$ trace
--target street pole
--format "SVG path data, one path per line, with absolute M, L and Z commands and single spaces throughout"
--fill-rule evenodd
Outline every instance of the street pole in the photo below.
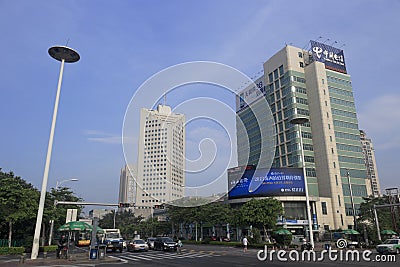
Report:
M 378 240 L 381 241 L 382 239 L 381 240 L 380 230 L 378 218 L 377 214 L 376 207 L 377 206 L 373 205 L 374 214 L 375 220 L 377 231 Z
M 39 250 L 39 241 L 43 216 L 45 199 L 47 187 L 48 176 L 51 158 L 54 135 L 57 115 L 62 81 L 64 66 L 65 61 L 69 63 L 77 62 L 80 58 L 78 53 L 72 49 L 64 46 L 54 46 L 56 47 L 51 47 L 48 51 L 51 57 L 61 62 L 61 66 L 60 70 L 57 90 L 56 97 L 53 114 L 50 134 L 44 172 L 42 183 L 40 198 L 37 216 L 35 231 L 34 235 L 32 248 L 31 259 L 37 259 L 38 254 Z
M 357 228 L 356 213 L 354 201 L 353 196 L 352 188 L 350 178 L 350 174 L 348 170 L 346 170 L 347 174 L 347 178 L 349 186 L 350 193 L 350 197 L 353 213 L 354 227 L 355 231 Z
M 52 241 L 54 228 L 54 219 L 51 219 L 50 222 L 50 230 L 48 244 L 50 246 Z M 61 181 L 62 182 L 57 181 L 56 184 L 55 190 L 58 192 L 59 187 L 63 182 L 72 181 L 78 181 L 78 179 L 74 178 L 70 179 L 69 179 Z M 54 215 L 57 204 L 57 200 L 54 200 L 54 204 L 53 208 L 54 210 L 53 215 Z
M 113 227 L 115 230 L 116 224 L 116 217 L 117 209 L 114 210 L 113 223 Z
M 309 119 L 304 117 L 298 117 L 300 118 L 295 118 L 291 120 L 291 123 L 294 124 L 298 125 L 299 129 L 300 141 L 300 146 L 302 165 L 305 187 L 306 203 L 308 222 L 309 231 L 309 235 L 310 243 L 313 250 L 314 248 L 314 243 L 313 230 L 312 223 L 311 210 L 309 197 L 308 186 L 306 171 L 305 160 L 304 152 L 303 147 L 302 132 L 301 127 L 303 123 L 309 122 Z

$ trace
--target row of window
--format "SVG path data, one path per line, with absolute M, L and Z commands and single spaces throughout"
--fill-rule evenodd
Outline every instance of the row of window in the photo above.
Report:
M 332 108 L 332 114 L 345 117 L 352 118 L 356 119 L 357 117 L 356 113 L 342 110 L 340 110 Z
M 356 197 L 366 197 L 367 195 L 367 190 L 365 185 L 357 185 L 353 184 L 351 185 L 352 189 L 352 195 Z M 342 184 L 343 195 L 346 196 L 350 196 L 350 192 L 349 185 L 347 184 Z
M 350 91 L 345 90 L 330 86 L 328 86 L 328 88 L 329 92 L 345 96 L 352 97 L 353 97 L 353 93 Z
M 342 168 L 341 167 L 340 172 L 342 177 L 346 177 L 348 172 L 350 177 L 357 178 L 366 178 L 366 170 L 359 170 L 353 169 L 349 170 Z
M 365 162 L 363 158 L 348 157 L 344 156 L 338 156 L 338 158 L 340 162 L 344 162 L 358 164 L 364 164 Z
M 344 100 L 331 97 L 330 98 L 331 103 L 344 106 L 351 107 L 355 108 L 355 106 L 354 102 Z
M 276 69 L 272 72 L 268 74 L 269 80 L 270 84 L 271 83 L 275 80 L 276 80 L 281 76 L 285 73 L 284 72 L 283 65 L 282 65 L 277 69 Z M 279 70 L 279 74 L 278 72 Z
M 327 76 L 328 83 L 329 82 L 331 82 L 347 86 L 351 86 L 351 82 L 349 81 L 334 77 L 330 76 Z
M 361 136 L 357 135 L 346 133 L 335 131 L 335 136 L 336 138 L 340 138 L 345 139 L 359 141 Z
M 145 133 L 152 133 L 156 132 L 167 131 L 167 129 L 165 128 L 160 128 L 162 129 L 145 130 Z
M 340 150 L 354 152 L 362 152 L 362 149 L 358 146 L 347 145 L 338 143 L 335 145 L 337 146 L 337 150 Z
M 352 129 L 358 129 L 358 125 L 353 123 L 336 120 L 333 120 L 333 122 L 334 126 L 339 127 L 347 128 Z

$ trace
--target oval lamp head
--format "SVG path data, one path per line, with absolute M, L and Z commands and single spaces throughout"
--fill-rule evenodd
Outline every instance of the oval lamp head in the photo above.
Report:
M 54 46 L 50 48 L 49 48 L 48 52 L 50 56 L 59 61 L 60 61 L 64 60 L 65 62 L 70 63 L 76 62 L 80 60 L 80 56 L 77 51 L 65 46 Z

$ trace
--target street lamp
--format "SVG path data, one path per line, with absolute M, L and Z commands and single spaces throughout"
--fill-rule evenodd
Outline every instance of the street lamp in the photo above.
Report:
M 355 231 L 357 229 L 357 225 L 356 212 L 354 201 L 352 187 L 350 179 L 350 175 L 349 170 L 346 170 L 346 174 L 348 182 L 350 194 L 350 198 L 353 214 L 354 227 Z
M 39 250 L 39 241 L 43 216 L 45 198 L 46 194 L 48 177 L 49 170 L 55 129 L 57 114 L 63 74 L 64 62 L 71 63 L 77 62 L 80 58 L 79 54 L 74 50 L 68 47 L 64 46 L 54 46 L 49 49 L 48 52 L 50 56 L 59 61 L 61 61 L 61 66 L 60 70 L 57 90 L 53 114 L 50 134 L 44 172 L 41 191 L 36 224 L 32 248 L 31 259 L 37 259 L 38 254 Z
M 50 222 L 50 231 L 48 244 L 50 247 L 53 236 L 54 223 L 54 219 L 53 218 Z M 76 181 L 80 180 L 76 178 L 72 178 L 70 179 L 63 180 L 61 181 L 57 181 L 56 184 L 55 190 L 58 191 L 60 185 L 65 182 L 72 181 Z M 56 205 L 56 200 L 54 200 L 54 209 Z
M 57 181 L 56 184 L 55 190 L 58 190 L 59 189 L 59 185 L 60 186 L 65 182 L 74 181 L 78 181 L 80 180 L 76 178 L 72 178 L 70 179 L 63 180 L 61 181 Z
M 307 213 L 309 230 L 310 242 L 310 243 L 313 249 L 314 247 L 314 243 L 313 230 L 312 223 L 311 210 L 309 198 L 308 188 L 308 184 L 307 179 L 304 153 L 303 148 L 303 144 L 301 126 L 305 123 L 309 122 L 309 119 L 305 117 L 298 117 L 293 119 L 290 121 L 293 125 L 294 124 L 298 125 L 299 129 L 300 141 L 300 146 L 302 165 L 303 173 L 305 186 L 306 202 Z

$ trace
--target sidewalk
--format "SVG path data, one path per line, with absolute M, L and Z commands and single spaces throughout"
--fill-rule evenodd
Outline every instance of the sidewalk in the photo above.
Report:
M 86 251 L 80 251 L 69 255 L 69 259 L 59 259 L 55 257 L 55 254 L 50 254 L 45 258 L 42 252 L 36 260 L 30 260 L 30 254 L 26 254 L 24 258 L 21 255 L 18 259 L 18 256 L 11 260 L 0 262 L 0 267 L 28 266 L 32 266 L 55 265 L 63 265 L 86 264 L 91 264 L 96 265 L 94 264 L 111 263 L 116 263 L 120 262 L 120 259 L 116 258 L 111 255 L 106 255 L 105 259 L 92 259 L 94 260 L 89 259 L 89 253 Z

